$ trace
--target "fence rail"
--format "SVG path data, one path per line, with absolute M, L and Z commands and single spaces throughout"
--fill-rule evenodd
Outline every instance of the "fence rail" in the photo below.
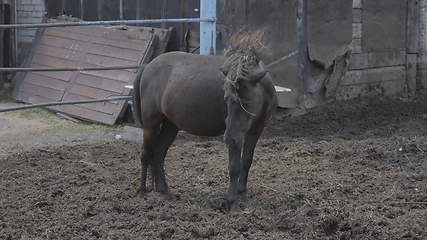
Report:
M 113 70 L 134 69 L 138 69 L 144 66 L 142 65 L 136 65 L 134 66 L 121 66 L 101 67 L 40 67 L 20 68 L 0 68 L 0 72 L 43 72 L 62 71 L 90 71 L 109 70 Z
M 216 22 L 216 18 L 187 18 L 165 19 L 156 19 L 134 20 L 123 20 L 101 21 L 87 21 L 71 22 L 51 23 L 29 24 L 4 24 L 0 25 L 0 29 L 10 29 L 15 28 L 13 29 L 30 28 L 38 28 L 61 27 L 79 26 L 102 25 L 135 25 L 142 24 L 165 23 L 190 23 L 205 22 L 209 23 Z
M 30 109 L 34 108 L 47 107 L 63 105 L 71 105 L 86 104 L 95 103 L 106 102 L 123 101 L 127 101 L 132 99 L 134 97 L 130 96 L 123 96 L 119 97 L 114 97 L 102 99 L 87 100 L 73 101 L 54 102 L 37 104 L 29 105 L 18 107 L 4 108 L 0 108 L 0 113 L 3 112 L 8 112 L 22 110 Z
M 200 54 L 203 55 L 216 54 L 216 0 L 200 0 L 201 11 L 200 18 L 184 18 L 162 19 L 125 20 L 99 21 L 58 22 L 54 23 L 26 24 L 1 24 L 0 29 L 15 29 L 38 28 L 61 27 L 81 26 L 102 25 L 135 25 L 144 24 L 167 23 L 200 23 Z M 0 72 L 22 72 L 51 71 L 86 71 L 107 70 L 130 69 L 137 69 L 143 67 L 143 66 L 125 66 L 103 67 L 40 67 L 18 68 L 8 68 L 0 67 Z M 56 102 L 45 103 L 1 109 L 0 112 L 6 112 L 29 109 L 43 107 L 48 107 L 62 105 L 70 105 L 96 103 L 103 102 L 124 101 L 131 100 L 133 96 L 121 96 L 102 99 Z

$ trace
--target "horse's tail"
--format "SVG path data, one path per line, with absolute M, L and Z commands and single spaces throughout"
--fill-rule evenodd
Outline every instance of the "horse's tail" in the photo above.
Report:
M 138 71 L 136 78 L 134 81 L 133 86 L 133 90 L 132 111 L 135 124 L 137 127 L 142 128 L 143 124 L 142 122 L 141 107 L 141 100 L 140 87 L 141 77 L 145 67 L 141 67 Z

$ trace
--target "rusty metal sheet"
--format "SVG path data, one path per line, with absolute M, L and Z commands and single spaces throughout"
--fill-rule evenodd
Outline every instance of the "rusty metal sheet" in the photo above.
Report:
M 163 53 L 170 36 L 169 30 L 152 28 L 134 27 L 90 26 L 81 26 L 65 28 L 51 28 L 44 30 L 33 49 L 32 55 L 27 65 L 31 67 L 104 67 L 128 65 L 132 66 L 148 62 L 157 55 Z M 22 80 L 18 81 L 14 93 L 14 99 L 32 104 L 51 101 L 60 101 L 81 100 L 105 98 L 116 95 L 130 95 L 130 90 L 125 88 L 125 85 L 132 85 L 137 73 L 136 69 L 129 70 L 86 71 L 72 72 L 33 72 L 26 74 Z M 125 101 L 106 103 L 98 103 L 75 106 L 57 106 L 50 109 L 84 119 L 113 125 L 120 118 L 127 105 Z

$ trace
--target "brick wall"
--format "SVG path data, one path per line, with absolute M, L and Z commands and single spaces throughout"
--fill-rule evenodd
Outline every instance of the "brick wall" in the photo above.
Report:
M 23 24 L 28 24 L 41 23 L 46 12 L 45 5 L 45 0 L 18 0 L 17 5 L 17 11 L 18 23 Z M 19 55 L 22 55 L 25 49 L 30 46 L 36 34 L 37 29 L 19 29 L 18 32 L 18 37 Z

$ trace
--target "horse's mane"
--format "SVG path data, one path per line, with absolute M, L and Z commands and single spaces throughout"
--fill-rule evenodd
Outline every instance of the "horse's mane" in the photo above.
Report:
M 222 68 L 225 72 L 226 76 L 224 87 L 225 93 L 241 103 L 240 97 L 238 93 L 239 85 L 238 79 L 248 79 L 251 68 L 257 65 L 260 60 L 259 53 L 265 47 L 262 40 L 264 33 L 260 31 L 252 33 L 245 32 L 241 33 L 233 33 L 229 39 L 229 46 L 224 53 L 226 59 Z
M 231 34 L 229 41 L 229 46 L 224 53 L 224 55 L 226 58 L 223 68 L 229 74 L 228 78 L 233 81 L 237 81 L 238 78 L 246 78 L 250 67 L 258 63 L 260 59 L 259 54 L 264 47 L 262 40 L 264 32 L 259 31 L 252 33 L 245 32 L 235 33 Z
M 259 51 L 263 48 L 265 48 L 263 41 L 264 31 L 257 31 L 252 33 L 244 32 L 232 33 L 229 39 L 228 44 L 229 45 L 224 54 L 227 57 L 237 54 L 247 56 L 254 56 L 259 57 Z

